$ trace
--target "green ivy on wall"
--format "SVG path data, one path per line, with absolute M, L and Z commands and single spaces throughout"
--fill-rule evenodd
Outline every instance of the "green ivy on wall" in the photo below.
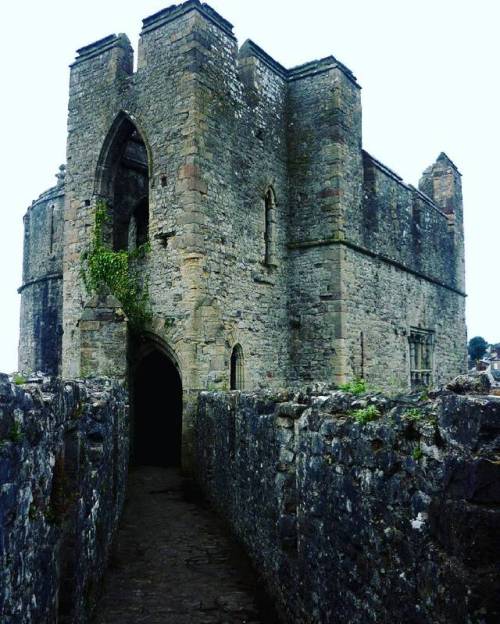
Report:
M 145 243 L 131 251 L 124 250 L 114 251 L 104 242 L 104 229 L 110 218 L 106 203 L 102 201 L 98 201 L 96 206 L 94 227 L 91 241 L 81 256 L 81 276 L 88 294 L 103 294 L 110 293 L 120 302 L 128 319 L 131 329 L 140 332 L 151 322 L 151 316 L 149 296 L 147 283 L 140 284 L 137 260 L 143 257 L 150 252 L 150 242 Z

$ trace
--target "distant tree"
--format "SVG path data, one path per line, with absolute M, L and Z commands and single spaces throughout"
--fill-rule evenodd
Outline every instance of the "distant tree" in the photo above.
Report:
M 483 337 L 477 336 L 472 338 L 471 338 L 468 344 L 468 350 L 469 356 L 473 362 L 479 359 L 485 354 L 488 344 Z

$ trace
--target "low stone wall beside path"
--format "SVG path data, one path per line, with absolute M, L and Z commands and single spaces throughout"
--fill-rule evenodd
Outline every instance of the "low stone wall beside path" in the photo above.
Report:
M 88 622 L 107 562 L 110 547 L 124 502 L 128 461 L 128 415 L 127 396 L 122 386 L 108 380 L 64 381 L 38 376 L 19 386 L 10 382 L 6 375 L 0 375 L 0 621 L 4 624 L 40 624 L 44 623 L 77 624 Z
M 447 390 L 431 394 L 432 398 L 412 396 L 390 399 L 377 394 L 356 396 L 338 391 L 227 393 L 201 393 L 195 428 L 197 476 L 208 496 L 229 523 L 250 554 L 257 569 L 261 570 L 286 622 L 301 624 L 366 623 L 487 624 L 500 621 L 498 571 L 500 542 L 500 398 L 457 394 Z

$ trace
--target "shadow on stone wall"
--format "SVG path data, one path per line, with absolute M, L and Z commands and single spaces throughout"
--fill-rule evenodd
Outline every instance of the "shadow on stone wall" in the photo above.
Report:
M 121 386 L 108 380 L 64 381 L 40 377 L 20 386 L 10 383 L 6 374 L 0 376 L 0 621 L 12 624 L 53 622 L 76 624 L 88 622 L 94 604 L 124 500 L 128 462 L 128 411 L 126 394 Z

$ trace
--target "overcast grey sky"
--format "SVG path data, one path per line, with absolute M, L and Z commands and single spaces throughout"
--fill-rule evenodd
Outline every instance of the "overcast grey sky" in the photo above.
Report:
M 234 25 L 240 45 L 249 37 L 286 67 L 333 54 L 354 72 L 362 87 L 364 148 L 415 186 L 423 170 L 444 150 L 462 172 L 464 189 L 469 338 L 480 333 L 490 342 L 500 342 L 500 332 L 496 315 L 500 307 L 498 282 L 500 218 L 499 202 L 500 90 L 498 83 L 500 3 L 495 0 L 299 0 L 213 0 L 209 3 Z M 2 73 L 3 86 L 0 107 L 2 121 L 2 207 L 0 215 L 0 371 L 11 372 L 17 365 L 18 317 L 19 297 L 15 291 L 21 282 L 22 236 L 22 217 L 29 203 L 55 182 L 54 175 L 65 157 L 68 69 L 76 49 L 113 32 L 126 32 L 136 50 L 141 19 L 170 4 L 169 0 L 144 0 L 138 3 L 121 0 L 18 1 L 1 3 L 0 14 Z

